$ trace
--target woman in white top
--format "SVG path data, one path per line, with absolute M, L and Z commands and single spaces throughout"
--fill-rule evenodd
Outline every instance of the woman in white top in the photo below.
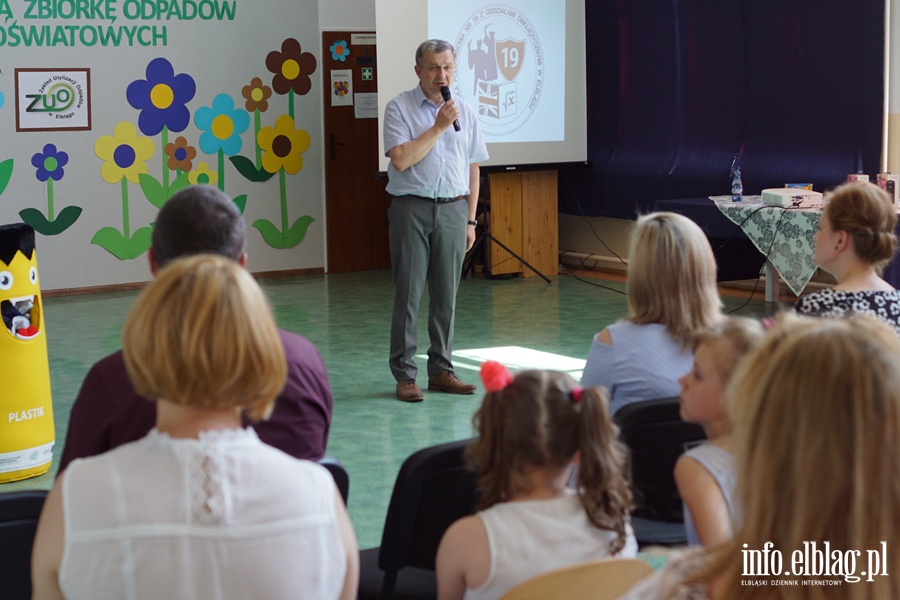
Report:
M 900 529 L 896 523 L 900 508 L 900 452 L 897 447 L 900 430 L 900 340 L 886 324 L 863 316 L 855 319 L 815 319 L 796 317 L 777 324 L 759 347 L 739 365 L 727 390 L 735 427 L 738 504 L 742 515 L 732 540 L 718 546 L 688 552 L 625 594 L 623 600 L 775 600 L 822 600 L 829 598 L 876 600 L 900 598 L 900 552 Z
M 458 520 L 446 531 L 437 553 L 438 600 L 497 599 L 512 587 L 543 572 L 576 563 L 615 555 L 634 558 L 638 548 L 627 517 L 632 501 L 624 473 L 625 457 L 601 387 L 582 391 L 567 374 L 548 371 L 526 371 L 513 378 L 503 366 L 491 361 L 482 366 L 482 378 L 488 391 L 473 421 L 480 436 L 466 452 L 483 489 L 478 514 Z M 572 465 L 579 464 L 577 491 L 566 487 Z
M 693 334 L 715 324 L 721 317 L 721 302 L 716 283 L 716 265 L 713 252 L 703 231 L 687 217 L 669 212 L 658 212 L 642 216 L 637 221 L 631 235 L 627 281 L 628 319 L 613 324 L 594 335 L 581 381 L 584 388 L 603 384 L 610 392 L 610 409 L 614 413 L 623 406 L 634 402 L 677 396 L 680 390 L 678 378 L 691 368 L 692 354 L 689 345 Z
M 131 309 L 123 331 L 123 351 L 129 376 L 140 395 L 157 399 L 157 426 L 147 437 L 91 458 L 74 461 L 59 478 L 48 496 L 38 527 L 31 563 L 34 599 L 210 599 L 355 598 L 358 579 L 358 556 L 355 538 L 344 505 L 327 470 L 313 463 L 298 460 L 260 442 L 253 430 L 241 428 L 241 410 L 256 420 L 267 417 L 286 376 L 285 360 L 270 308 L 255 280 L 237 262 L 218 256 L 200 255 L 173 261 L 142 292 Z

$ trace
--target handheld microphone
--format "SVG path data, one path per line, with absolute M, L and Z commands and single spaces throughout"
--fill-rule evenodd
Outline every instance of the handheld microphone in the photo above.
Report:
M 449 101 L 451 98 L 451 92 L 448 86 L 442 86 L 440 89 L 441 96 L 445 102 Z M 458 119 L 453 121 L 453 127 L 456 132 L 459 132 L 461 129 Z

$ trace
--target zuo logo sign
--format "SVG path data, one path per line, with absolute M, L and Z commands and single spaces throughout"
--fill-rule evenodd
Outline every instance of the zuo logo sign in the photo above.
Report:
M 62 113 L 68 111 L 75 103 L 76 96 L 83 100 L 83 92 L 80 85 L 70 78 L 56 75 L 53 79 L 64 79 L 65 81 L 54 82 L 47 80 L 37 94 L 26 94 L 26 98 L 31 100 L 25 112 L 45 112 Z
M 483 131 L 488 135 L 502 135 L 510 133 L 521 127 L 532 115 L 540 100 L 544 84 L 544 55 L 537 32 L 527 17 L 515 8 L 500 4 L 488 6 L 474 12 L 465 22 L 457 35 L 454 43 L 457 59 L 456 93 L 468 97 L 474 97 Z
M 17 131 L 42 130 L 90 130 L 90 74 L 88 69 L 16 69 Z

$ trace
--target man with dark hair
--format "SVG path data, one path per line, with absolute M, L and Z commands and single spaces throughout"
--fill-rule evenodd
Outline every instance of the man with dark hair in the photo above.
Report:
M 71 460 L 98 454 L 143 437 L 156 423 L 156 403 L 136 394 L 127 376 L 122 352 L 118 351 L 95 364 L 90 370 L 72 407 L 65 443 L 58 471 L 62 472 Z M 287 380 L 269 419 L 252 425 L 261 440 L 297 458 L 316 460 L 324 456 L 332 414 L 332 396 L 325 365 L 315 346 L 302 336 L 279 329 L 288 367 Z M 148 259 L 153 274 L 173 259 L 194 254 L 211 253 L 232 258 L 244 267 L 246 262 L 244 221 L 234 204 L 225 194 L 210 186 L 192 186 L 174 195 L 161 209 L 155 223 Z
M 416 382 L 417 367 L 413 359 L 417 348 L 417 323 L 419 304 L 427 282 L 429 292 L 429 312 L 428 389 L 457 394 L 473 394 L 476 386 L 464 383 L 454 373 L 451 359 L 456 296 L 464 256 L 475 240 L 475 221 L 480 179 L 479 163 L 488 158 L 475 111 L 460 99 L 452 99 L 448 89 L 453 80 L 456 65 L 453 46 L 443 40 L 427 40 L 417 48 L 415 71 L 420 83 L 414 88 L 401 93 L 386 105 L 384 117 L 384 152 L 389 158 L 387 191 L 393 196 L 388 213 L 390 246 L 395 295 L 391 332 L 389 365 L 396 382 L 396 397 L 405 402 L 421 402 L 424 397 Z
M 158 268 L 179 257 L 202 253 L 214 253 L 242 262 L 245 258 L 245 224 L 241 215 L 232 201 L 215 187 L 203 185 L 189 188 L 189 194 L 175 194 L 158 214 L 155 222 L 149 256 Z M 151 270 L 155 267 L 151 261 Z

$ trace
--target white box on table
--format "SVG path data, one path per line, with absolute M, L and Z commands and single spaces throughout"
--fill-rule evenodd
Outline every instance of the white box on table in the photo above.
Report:
M 823 195 L 815 191 L 798 188 L 772 188 L 762 190 L 762 203 L 770 205 L 784 207 L 813 208 L 820 208 L 824 206 Z

